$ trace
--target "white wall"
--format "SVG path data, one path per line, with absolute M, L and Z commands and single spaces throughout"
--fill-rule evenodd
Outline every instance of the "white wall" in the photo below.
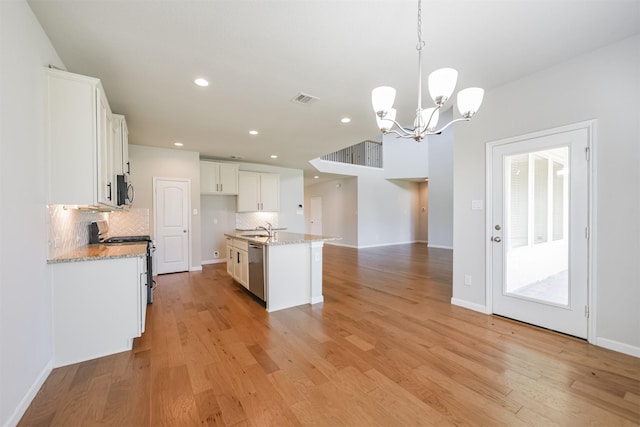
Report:
M 451 126 L 440 135 L 429 136 L 427 143 L 429 154 L 429 181 L 428 246 L 432 247 L 452 249 L 453 245 L 453 131 Z M 441 114 L 439 122 L 441 127 L 453 119 L 452 109 Z M 462 123 L 457 126 L 470 126 L 470 124 Z
M 392 179 L 419 178 L 425 178 L 429 176 L 429 143 L 425 140 L 421 142 L 417 142 L 413 139 L 401 138 L 394 134 L 383 135 L 383 165 L 385 178 Z
M 573 59 L 486 93 L 484 105 L 469 125 L 456 127 L 454 154 L 454 245 L 453 298 L 480 307 L 485 306 L 485 212 L 470 210 L 471 199 L 485 199 L 485 146 L 487 142 L 586 120 L 597 119 L 596 149 L 594 153 L 596 198 L 594 208 L 596 220 L 592 235 L 595 245 L 594 264 L 597 287 L 596 334 L 598 344 L 640 356 L 640 228 L 640 111 L 638 101 L 640 97 L 640 35 Z M 473 286 L 463 286 L 464 274 L 473 275 Z
M 384 170 L 378 171 L 369 171 L 358 176 L 358 247 L 379 246 L 412 242 L 416 240 L 416 236 L 418 224 L 418 183 L 399 180 L 384 180 Z
M 202 263 L 211 263 L 226 260 L 226 241 L 224 237 L 224 233 L 231 233 L 235 232 L 236 226 L 236 204 L 237 196 L 205 195 L 201 195 L 201 226 L 202 234 L 201 238 L 202 250 Z M 220 255 L 217 259 L 214 256 L 214 251 L 218 251 Z
M 184 150 L 159 148 L 135 145 L 135 140 L 130 139 L 129 152 L 129 159 L 131 163 L 131 181 L 135 187 L 136 197 L 133 207 L 150 209 L 150 233 L 154 234 L 153 211 L 153 177 L 178 178 L 184 178 L 191 180 L 191 210 L 197 209 L 198 215 L 191 215 L 191 264 L 190 269 L 201 269 L 201 244 L 200 187 L 200 174 L 199 153 Z
M 46 263 L 47 253 L 45 154 L 45 111 L 46 89 L 44 67 L 49 64 L 64 67 L 25 0 L 3 0 L 0 4 L 0 197 L 2 201 L 0 212 L 0 425 L 15 425 L 51 369 L 51 284 Z
M 322 197 L 322 212 L 323 234 L 342 238 L 335 244 L 353 247 L 358 247 L 358 220 L 357 211 L 358 185 L 356 177 L 350 177 L 309 185 L 305 189 L 305 218 L 310 219 L 310 199 L 313 197 Z

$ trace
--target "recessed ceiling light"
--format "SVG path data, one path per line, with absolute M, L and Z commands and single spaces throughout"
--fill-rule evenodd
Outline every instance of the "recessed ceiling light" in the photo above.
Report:
M 317 175 L 312 178 L 316 179 L 319 179 L 319 176 Z
M 270 158 L 275 159 L 279 157 L 276 155 L 271 155 Z
M 180 142 L 174 142 L 174 145 L 178 147 L 182 147 L 184 144 Z
M 254 130 L 250 130 L 249 133 L 251 135 L 258 135 L 258 131 Z
M 210 83 L 206 80 L 202 78 L 198 78 L 194 80 L 194 82 L 195 84 L 201 87 L 207 87 L 209 84 Z
M 348 117 L 345 117 L 341 119 L 341 122 L 344 123 L 350 123 L 351 121 L 352 120 Z

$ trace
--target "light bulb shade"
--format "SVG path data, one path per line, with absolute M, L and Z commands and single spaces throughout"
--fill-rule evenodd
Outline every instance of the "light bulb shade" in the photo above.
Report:
M 394 124 L 393 120 L 395 120 L 396 114 L 396 110 L 392 108 L 388 109 L 384 119 L 383 119 L 376 115 L 377 124 L 380 130 L 384 133 L 388 132 L 392 128 Z
M 396 91 L 394 88 L 387 86 L 381 86 L 372 90 L 372 105 L 375 113 L 382 111 L 387 111 L 392 108 L 395 99 Z
M 482 88 L 472 87 L 460 91 L 457 96 L 457 101 L 458 109 L 461 115 L 465 118 L 469 119 L 477 112 L 481 105 L 483 100 L 484 91 Z
M 435 108 L 424 109 L 421 113 L 423 126 L 421 130 L 423 133 L 425 129 L 424 125 L 426 125 L 426 130 L 432 131 L 436 128 L 439 118 L 439 111 Z
M 455 69 L 449 68 L 441 68 L 431 73 L 428 78 L 428 87 L 430 95 L 436 105 L 443 105 L 451 96 L 455 88 L 457 81 L 458 73 Z

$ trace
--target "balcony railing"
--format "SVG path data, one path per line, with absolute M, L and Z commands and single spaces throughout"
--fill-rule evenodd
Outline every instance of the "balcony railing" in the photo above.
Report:
M 382 160 L 383 156 L 381 142 L 367 140 L 354 145 L 325 155 L 321 157 L 322 160 L 357 165 L 380 168 L 382 168 L 383 164 Z

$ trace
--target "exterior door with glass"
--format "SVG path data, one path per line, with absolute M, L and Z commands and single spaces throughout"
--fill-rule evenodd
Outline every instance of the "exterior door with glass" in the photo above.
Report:
M 528 136 L 493 145 L 491 149 L 491 177 L 492 193 L 490 242 L 492 293 L 492 307 L 493 313 L 586 339 L 588 329 L 589 213 L 589 129 L 582 128 L 534 137 Z

